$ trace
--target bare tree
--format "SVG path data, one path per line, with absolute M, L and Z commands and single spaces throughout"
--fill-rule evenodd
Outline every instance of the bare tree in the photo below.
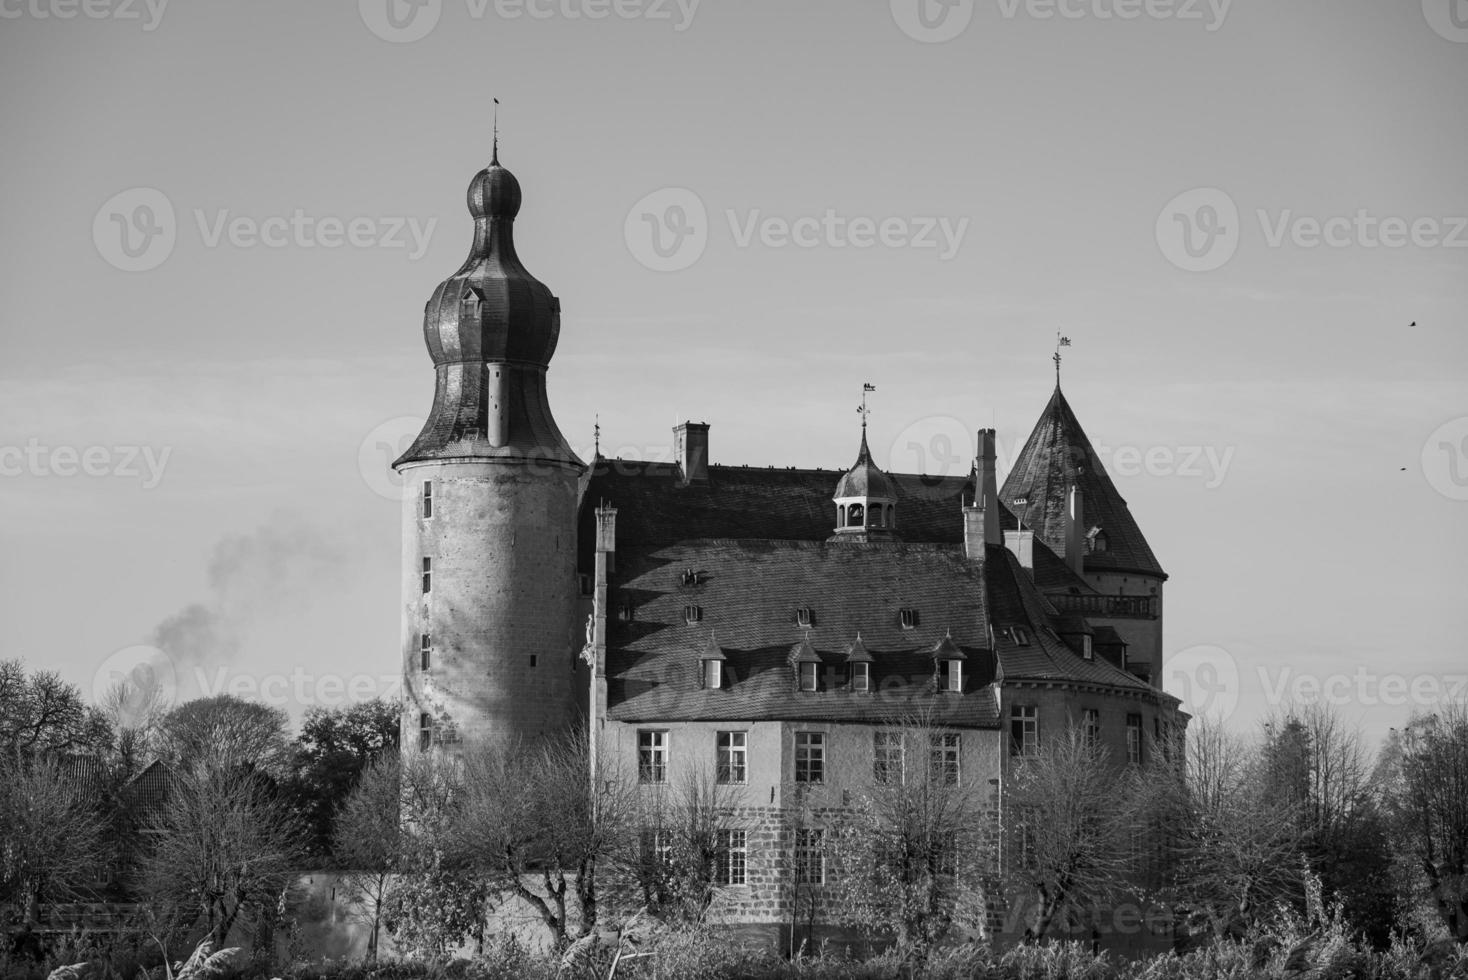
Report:
M 347 891 L 365 911 L 363 918 L 369 926 L 368 957 L 376 960 L 383 917 L 391 874 L 401 866 L 400 793 L 400 758 L 395 754 L 382 757 L 367 766 L 337 814 L 334 829 L 333 849 Z
M 184 703 L 168 712 L 159 723 L 159 746 L 177 767 L 188 770 L 203 760 L 208 766 L 245 765 L 278 777 L 284 774 L 289 758 L 288 718 L 282 710 L 229 695 L 218 695 Z
M 832 852 L 838 856 L 834 887 L 839 917 L 870 932 L 895 933 L 899 946 L 919 960 L 960 922 L 982 914 L 984 880 L 995 870 L 996 840 L 986 829 L 995 825 L 997 803 L 990 788 L 961 773 L 955 741 L 959 735 L 920 716 L 889 723 L 877 734 L 884 742 L 870 790 L 856 798 L 834 832 Z
M 1025 911 L 1027 941 L 1040 940 L 1060 921 L 1072 927 L 1084 924 L 1096 909 L 1120 895 L 1136 878 L 1141 835 L 1147 826 L 1138 769 L 1123 769 L 1112 763 L 1105 749 L 1094 744 L 1081 729 L 1072 728 L 1042 743 L 1036 754 L 1018 759 L 1010 775 L 1006 802 L 1007 848 L 1005 873 L 1011 903 Z
M 606 767 L 609 753 L 596 753 L 597 768 L 594 772 L 587 732 L 578 729 L 532 744 L 520 744 L 501 752 L 473 748 L 465 755 L 464 806 L 459 831 L 474 856 L 474 865 L 498 888 L 515 895 L 533 908 L 559 947 L 594 930 L 598 920 L 602 872 L 625 847 L 631 830 L 632 796 L 628 781 Z
M 1287 803 L 1263 804 L 1266 792 L 1266 767 L 1259 748 L 1207 718 L 1197 720 L 1191 728 L 1186 746 L 1185 781 L 1147 780 L 1156 825 L 1162 828 L 1171 859 L 1163 896 L 1187 928 L 1218 934 L 1239 934 L 1278 901 L 1303 896 L 1302 836 L 1299 811 Z
M 303 854 L 303 830 L 266 776 L 236 763 L 227 749 L 222 758 L 203 758 L 176 774 L 166 807 L 146 824 L 141 868 L 141 889 L 166 920 L 187 931 L 201 927 L 216 945 L 223 945 L 242 915 L 264 917 L 282 897 Z
M 621 852 L 633 871 L 647 909 L 656 917 L 691 923 L 703 922 L 716 897 L 723 862 L 729 861 L 722 836 L 731 829 L 728 824 L 741 799 L 737 786 L 718 782 L 717 773 L 705 767 L 686 768 L 677 783 L 645 786 L 636 801 L 637 848 Z
M 1401 850 L 1409 856 L 1411 877 L 1453 938 L 1460 942 L 1468 940 L 1468 705 L 1458 702 L 1447 704 L 1434 713 L 1417 717 L 1384 748 L 1381 769 L 1387 810 Z
M 100 712 L 84 703 L 79 689 L 67 683 L 56 672 L 40 670 L 27 674 L 23 660 L 0 660 L 0 751 L 8 754 L 53 751 L 98 751 L 106 748 L 111 739 L 110 728 Z
M 0 754 L 0 902 L 20 907 L 25 922 L 34 923 L 41 905 L 82 895 L 108 864 L 111 854 L 101 801 L 88 795 L 88 788 L 74 781 L 59 762 L 42 757 Z

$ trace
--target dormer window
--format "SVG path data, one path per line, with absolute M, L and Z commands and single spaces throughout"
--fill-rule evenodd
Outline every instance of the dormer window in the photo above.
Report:
M 623 622 L 632 622 L 634 618 L 634 609 L 633 604 L 629 601 L 624 601 L 620 606 L 618 612 L 619 619 Z
M 1086 634 L 1082 634 L 1082 658 L 1089 661 L 1094 659 L 1093 644 L 1093 636 Z
M 941 660 L 939 664 L 939 670 L 940 690 L 947 692 L 961 693 L 963 689 L 962 660 Z
M 904 608 L 899 611 L 899 622 L 902 629 L 907 630 L 915 629 L 919 623 L 919 619 L 918 610 L 914 608 Z
M 1011 627 L 1009 631 L 1012 641 L 1018 646 L 1029 646 L 1031 642 L 1029 631 L 1025 627 L 1016 625 Z
M 705 689 L 716 690 L 722 688 L 722 673 L 723 661 L 716 659 L 705 659 L 701 661 L 702 667 L 702 685 Z
M 690 568 L 684 571 L 681 576 L 681 584 L 686 587 L 699 585 L 701 580 L 700 572 Z
M 865 693 L 870 691 L 870 662 L 854 662 L 849 665 L 850 669 L 850 687 L 853 692 Z
M 804 628 L 811 628 L 814 624 L 814 617 L 813 610 L 809 607 L 801 607 L 796 610 L 796 621 L 798 626 Z
M 1093 553 L 1106 552 L 1108 549 L 1108 541 L 1106 533 L 1099 526 L 1091 529 L 1087 536 L 1087 550 Z
M 799 689 L 803 692 L 816 692 L 819 688 L 819 664 L 815 662 L 802 662 L 797 664 Z
M 695 624 L 701 622 L 703 618 L 703 611 L 701 607 L 696 605 L 687 605 L 684 609 L 685 624 Z

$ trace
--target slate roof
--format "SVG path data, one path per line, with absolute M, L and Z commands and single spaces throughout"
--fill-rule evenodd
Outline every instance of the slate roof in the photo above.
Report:
M 139 824 L 146 824 L 153 817 L 161 813 L 168 803 L 173 789 L 174 773 L 160 760 L 155 760 L 122 786 L 119 795 L 124 806 Z
M 579 535 L 581 571 L 594 569 L 595 507 L 604 500 L 617 508 L 617 539 L 639 545 L 669 544 L 688 539 L 771 539 L 789 541 L 825 541 L 835 530 L 834 490 L 844 474 L 833 470 L 710 466 L 708 480 L 684 486 L 673 464 L 597 457 L 587 474 Z M 884 474 L 896 490 L 896 536 L 906 543 L 963 544 L 962 505 L 973 493 L 974 478 L 971 473 L 958 476 Z M 1038 540 L 1034 552 L 1034 578 L 1042 591 L 1090 594 L 1096 590 Z M 1001 510 L 1001 527 L 1012 530 L 1018 526 L 1012 512 Z
M 1082 492 L 1082 515 L 1087 529 L 1098 525 L 1106 534 L 1108 550 L 1089 553 L 1085 559 L 1087 569 L 1148 574 L 1167 577 L 1058 386 L 1002 486 L 1000 496 L 1008 507 L 1018 498 L 1028 498 L 1023 515 L 1026 526 L 1033 527 L 1055 553 L 1063 554 L 1066 499 L 1070 485 L 1077 484 Z
M 987 682 L 994 677 L 981 564 L 967 561 L 960 548 L 922 544 L 702 539 L 653 546 L 624 545 L 619 512 L 617 572 L 609 598 L 608 691 L 609 716 L 621 721 L 752 720 L 869 721 L 924 711 L 938 724 L 991 728 L 999 725 L 996 699 Z M 966 693 L 948 694 L 936 690 L 933 650 L 949 635 L 966 656 Z M 844 690 L 846 653 L 858 632 L 872 659 L 872 694 Z M 822 691 L 798 692 L 790 653 L 807 637 L 822 661 Z M 707 691 L 699 686 L 698 658 L 712 633 L 727 658 L 725 688 Z M 803 606 L 812 609 L 815 621 L 808 632 L 797 624 L 796 611 Z M 916 609 L 917 625 L 903 629 L 899 610 Z M 685 622 L 688 605 L 701 609 L 700 622 Z M 683 571 L 699 571 L 698 584 L 685 584 Z M 620 610 L 630 602 L 632 621 L 621 621 Z

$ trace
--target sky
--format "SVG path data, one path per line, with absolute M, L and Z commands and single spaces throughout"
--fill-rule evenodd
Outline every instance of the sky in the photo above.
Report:
M 397 677 L 399 526 L 390 462 L 429 409 L 433 375 L 420 332 L 423 303 L 466 254 L 471 228 L 463 191 L 488 158 L 497 97 L 501 156 L 525 190 L 515 234 L 522 259 L 563 300 L 562 336 L 548 381 L 556 419 L 584 457 L 599 416 L 605 454 L 665 458 L 677 420 L 709 421 L 714 463 L 843 468 L 855 457 L 860 389 L 871 382 L 871 440 L 878 462 L 898 471 L 966 472 L 976 428 L 997 428 L 1001 476 L 1051 395 L 1057 332 L 1065 335 L 1063 388 L 1167 572 L 1164 683 L 1193 709 L 1247 729 L 1294 697 L 1326 696 L 1373 741 L 1444 696 L 1468 697 L 1468 180 L 1468 3 L 1463 0 L 893 0 L 889 3 L 755 0 L 256 0 L 0 0 L 0 312 L 0 656 L 56 670 L 90 696 L 161 648 L 177 698 L 230 691 L 300 713 L 390 691 Z

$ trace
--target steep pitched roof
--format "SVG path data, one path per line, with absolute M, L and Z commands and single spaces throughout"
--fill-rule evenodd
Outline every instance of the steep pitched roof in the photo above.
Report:
M 983 664 L 992 664 L 981 565 L 967 561 L 960 548 L 906 543 L 870 544 L 849 542 L 695 539 L 662 545 L 631 544 L 618 548 L 616 583 L 609 597 L 608 700 L 610 717 L 620 720 L 787 720 L 866 721 L 922 711 L 938 723 L 970 727 L 997 727 L 997 704 L 991 690 L 974 683 L 962 696 L 936 690 L 933 652 L 948 633 L 967 656 L 972 678 L 984 677 Z M 808 634 L 796 621 L 797 608 L 814 610 L 808 639 L 822 663 L 822 690 L 798 692 L 789 656 Z M 727 659 L 725 688 L 709 691 L 699 686 L 698 653 L 713 630 Z M 846 654 L 858 631 L 872 659 L 870 693 L 845 691 Z M 899 615 L 902 609 L 916 609 L 917 623 L 904 629 Z M 688 584 L 681 573 L 690 566 L 699 572 L 697 584 Z M 686 607 L 699 607 L 699 621 L 687 623 Z M 626 604 L 633 610 L 630 622 L 618 615 Z
M 1010 507 L 1017 498 L 1028 498 L 1022 514 L 1026 526 L 1035 528 L 1037 539 L 1043 539 L 1056 554 L 1064 554 L 1066 500 L 1070 485 L 1077 484 L 1082 494 L 1082 514 L 1086 527 L 1100 526 L 1107 536 L 1107 550 L 1089 553 L 1084 560 L 1088 569 L 1140 573 L 1167 577 L 1061 391 L 1058 385 L 1001 489 L 1001 499 Z
M 591 571 L 595 531 L 594 506 L 604 501 L 617 508 L 617 539 L 639 545 L 669 544 L 688 539 L 774 539 L 788 541 L 825 541 L 835 531 L 834 489 L 844 474 L 835 470 L 710 466 L 708 480 L 683 486 L 677 467 L 667 463 L 596 458 L 584 481 L 582 517 L 578 536 L 582 571 Z M 961 545 L 963 541 L 962 505 L 973 493 L 972 473 L 949 476 L 885 474 L 896 489 L 896 531 L 904 542 Z M 1096 591 L 1042 544 L 1034 549 L 1034 576 L 1043 591 L 1085 593 Z M 1013 514 L 1002 509 L 1001 525 L 1010 530 L 1018 526 Z

